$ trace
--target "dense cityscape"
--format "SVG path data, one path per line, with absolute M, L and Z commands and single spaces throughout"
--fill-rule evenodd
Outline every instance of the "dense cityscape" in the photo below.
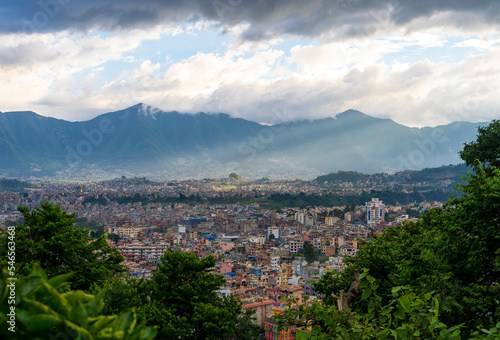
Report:
M 376 197 L 362 205 L 322 206 L 267 208 L 266 198 L 274 194 L 351 196 L 385 188 L 380 179 L 351 182 L 338 181 L 330 188 L 310 182 L 300 181 L 243 180 L 235 174 L 225 179 L 177 181 L 163 183 L 150 181 L 144 178 L 121 178 L 105 182 L 59 183 L 42 183 L 21 193 L 0 193 L 2 228 L 15 224 L 23 217 L 17 209 L 19 205 L 33 209 L 40 206 L 40 202 L 52 202 L 70 214 L 75 214 L 76 227 L 86 228 L 92 236 L 98 237 L 106 233 L 108 244 L 117 248 L 125 260 L 128 276 L 150 278 L 157 270 L 157 265 L 166 250 L 191 252 L 200 257 L 214 256 L 217 260 L 214 272 L 225 276 L 226 282 L 217 293 L 225 296 L 230 295 L 241 298 L 245 308 L 255 310 L 255 322 L 262 327 L 270 327 L 268 316 L 284 307 L 280 305 L 281 298 L 306 295 L 313 297 L 317 295 L 310 281 L 316 281 L 327 271 L 342 271 L 345 256 L 355 256 L 359 249 L 375 235 L 380 235 L 387 227 L 400 225 L 406 221 L 414 221 L 427 209 L 442 206 L 442 202 L 414 202 L 404 205 L 386 205 Z M 428 183 L 417 183 L 417 187 L 429 187 Z M 209 203 L 210 200 L 223 203 Z

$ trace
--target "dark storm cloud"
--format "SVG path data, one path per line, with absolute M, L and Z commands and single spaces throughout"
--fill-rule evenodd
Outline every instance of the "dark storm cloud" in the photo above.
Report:
M 460 19 L 446 24 L 462 26 L 498 22 L 500 11 L 499 0 L 398 0 L 375 1 L 361 0 L 183 0 L 154 1 L 150 0 L 91 0 L 87 1 L 73 0 L 3 0 L 0 9 L 0 32 L 47 32 L 67 29 L 83 31 L 93 29 L 113 30 L 140 27 L 150 27 L 160 24 L 177 24 L 205 19 L 214 20 L 229 26 L 246 22 L 251 25 L 242 37 L 249 40 L 258 40 L 284 34 L 294 34 L 312 37 L 324 34 L 332 34 L 339 37 L 366 34 L 377 30 L 376 23 L 388 20 L 399 25 L 405 25 L 414 19 L 427 17 L 438 12 L 453 11 Z

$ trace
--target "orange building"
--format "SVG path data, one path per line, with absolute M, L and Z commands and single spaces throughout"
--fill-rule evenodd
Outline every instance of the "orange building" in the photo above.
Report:
M 270 340 L 296 340 L 296 325 L 289 325 L 284 329 L 280 330 L 278 325 L 273 316 L 280 314 L 287 308 L 286 303 L 282 302 L 280 303 L 275 303 L 275 306 L 271 309 L 272 315 L 266 319 L 264 326 L 265 334 L 265 339 Z
M 264 326 L 265 334 L 265 340 L 296 340 L 296 326 L 289 326 L 285 329 L 280 330 L 278 325 L 273 318 L 267 318 Z

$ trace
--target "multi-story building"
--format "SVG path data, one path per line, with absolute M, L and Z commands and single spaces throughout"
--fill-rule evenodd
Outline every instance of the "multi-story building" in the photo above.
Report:
M 332 216 L 327 216 L 325 219 L 325 224 L 329 226 L 333 226 L 339 219 L 338 217 Z
M 303 260 L 295 260 L 292 262 L 292 266 L 294 270 L 295 276 L 302 277 L 307 276 L 307 269 L 308 265 L 307 261 Z
M 294 274 L 294 270 L 293 267 L 287 264 L 283 264 L 278 270 L 278 285 L 288 285 L 288 281 L 292 278 Z
M 118 250 L 123 254 L 134 254 L 133 259 L 137 262 L 141 260 L 145 260 L 156 261 L 160 259 L 169 248 L 169 244 L 166 242 L 157 242 L 153 244 L 149 244 L 137 241 L 133 242 L 119 245 Z
M 307 214 L 305 213 L 296 213 L 295 216 L 295 220 L 300 223 L 303 224 L 305 224 Z
M 321 250 L 322 250 L 322 254 L 326 256 L 332 256 L 336 255 L 336 247 L 334 246 L 325 246 L 327 245 L 323 246 Z
M 280 267 L 281 261 L 280 256 L 274 256 L 272 257 L 271 258 L 271 269 L 276 270 Z
M 317 296 L 317 294 L 314 290 L 314 285 L 309 282 L 312 281 L 316 281 L 317 283 L 318 279 L 316 278 L 306 278 L 299 284 L 302 286 L 303 290 L 303 294 L 309 296 Z
M 343 246 L 345 243 L 345 236 L 343 235 L 336 235 L 338 236 L 333 236 L 330 240 L 330 244 L 338 247 Z
M 304 225 L 305 224 L 307 226 L 311 226 L 315 225 L 316 221 L 316 218 L 312 216 L 306 216 L 305 221 Z
M 303 241 L 299 240 L 293 240 L 289 242 L 290 248 L 290 252 L 291 254 L 295 254 L 300 250 L 298 249 L 303 248 Z
M 369 226 L 374 226 L 384 221 L 385 207 L 385 205 L 377 198 L 372 198 L 371 202 L 366 202 L 366 212 L 367 222 Z
M 114 229 L 119 236 L 124 237 L 128 237 L 133 239 L 137 237 L 140 232 L 146 229 L 146 227 L 130 226 L 122 226 Z

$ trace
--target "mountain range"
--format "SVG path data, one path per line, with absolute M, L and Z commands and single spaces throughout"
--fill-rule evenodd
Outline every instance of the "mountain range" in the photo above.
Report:
M 457 122 L 436 127 L 412 128 L 401 125 L 389 119 L 375 118 L 354 110 L 348 110 L 332 118 L 286 122 L 270 126 L 222 114 L 165 112 L 141 103 L 123 110 L 106 113 L 87 121 L 73 122 L 41 116 L 33 112 L 0 112 L 0 176 L 12 177 L 29 176 L 51 176 L 69 178 L 100 178 L 121 175 L 147 176 L 153 178 L 221 178 L 235 172 L 247 178 L 313 178 L 322 174 L 342 170 L 353 170 L 367 173 L 392 172 L 409 169 L 413 170 L 460 163 L 458 155 L 464 143 L 475 140 L 478 126 L 484 126 L 489 123 Z

